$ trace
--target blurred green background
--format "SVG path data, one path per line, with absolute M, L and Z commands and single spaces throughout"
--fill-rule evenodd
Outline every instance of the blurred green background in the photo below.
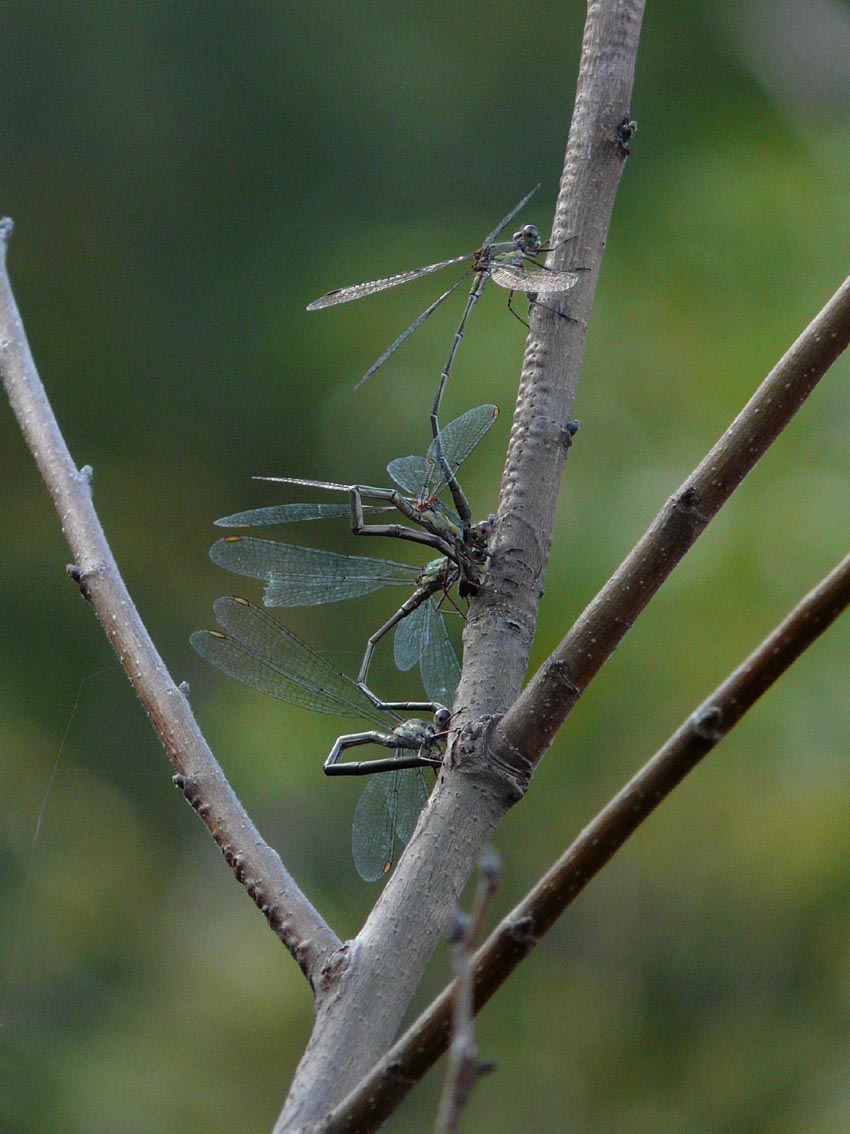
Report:
M 535 181 L 544 183 L 523 218 L 548 232 L 573 98 L 583 4 L 339 4 L 4 4 L 1 30 L 2 210 L 16 220 L 9 266 L 35 357 L 76 461 L 93 465 L 95 501 L 128 585 L 175 677 L 191 681 L 194 707 L 224 767 L 260 826 L 341 936 L 354 934 L 378 892 L 358 880 L 349 855 L 350 816 L 360 785 L 325 781 L 319 766 L 339 725 L 262 698 L 205 666 L 187 644 L 220 592 L 261 593 L 208 562 L 216 516 L 289 498 L 253 473 L 381 481 L 388 458 L 425 449 L 428 408 L 460 304 L 441 312 L 356 396 L 352 382 L 437 291 L 435 282 L 310 316 L 304 305 L 325 290 L 469 250 Z M 63 572 L 69 551 L 10 412 L 0 415 L 3 515 L 0 657 L 0 1127 L 16 1134 L 269 1130 L 311 1026 L 311 1001 L 302 979 L 171 784 L 169 767 L 91 614 Z M 475 1091 L 467 1130 L 820 1134 L 846 1128 L 850 1106 L 850 622 L 838 624 L 625 848 L 479 1019 L 481 1052 L 499 1066 Z M 649 6 L 631 110 L 641 126 L 618 195 L 576 409 L 582 427 L 571 455 L 533 662 L 539 663 L 773 363 L 849 272 L 850 9 L 846 3 L 702 3 Z M 843 358 L 636 627 L 584 699 L 497 840 L 506 875 L 493 913 L 502 913 L 672 729 L 848 547 L 850 366 Z M 464 478 L 480 514 L 494 508 L 524 337 L 494 287 L 477 309 L 450 388 L 444 420 L 481 401 L 499 402 L 503 415 Z M 349 670 L 395 595 L 289 617 Z M 442 1075 L 435 1072 L 390 1123 L 399 1133 L 428 1127 Z M 446 979 L 448 958 L 439 952 L 418 1003 Z M 327 546 L 365 551 L 350 537 L 328 530 Z M 393 687 L 386 663 L 373 684 Z

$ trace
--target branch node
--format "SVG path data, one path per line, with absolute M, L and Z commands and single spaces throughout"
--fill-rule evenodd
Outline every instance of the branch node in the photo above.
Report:
M 490 772 L 496 770 L 499 774 L 499 782 L 504 794 L 503 797 L 511 807 L 522 798 L 527 790 L 532 772 L 532 766 L 529 760 L 509 741 L 500 727 L 502 715 L 481 718 L 474 723 L 468 737 L 474 746 L 481 737 L 481 753 L 485 762 L 486 769 Z M 460 735 L 465 739 L 467 730 Z
M 314 988 L 317 994 L 322 990 L 328 990 L 338 985 L 351 961 L 351 943 L 345 943 L 332 952 L 323 963 Z
M 615 131 L 615 139 L 623 156 L 626 157 L 631 153 L 629 143 L 636 133 L 638 128 L 637 121 L 631 119 L 627 113 Z
M 701 738 L 715 743 L 721 740 L 725 734 L 724 719 L 722 709 L 718 706 L 705 706 L 695 712 L 692 718 L 693 729 L 696 735 Z
M 108 576 L 107 566 L 101 562 L 96 568 L 85 568 L 77 564 L 67 564 L 64 569 L 68 575 L 77 586 L 82 597 L 88 602 L 92 603 L 92 593 L 91 586 L 94 580 Z
M 672 497 L 672 502 L 674 507 L 683 514 L 693 516 L 705 525 L 709 522 L 710 517 L 700 511 L 701 496 L 697 488 L 692 485 L 686 485 Z
M 383 1078 L 394 1083 L 415 1084 L 416 1080 L 411 1076 L 405 1073 L 404 1068 L 404 1063 L 399 1060 L 395 1060 L 388 1063 L 383 1071 Z
M 560 690 L 563 694 L 578 696 L 581 691 L 571 678 L 569 663 L 560 659 L 556 659 L 546 664 L 545 671 L 546 681 L 550 683 L 554 690 Z
M 178 773 L 171 778 L 173 783 L 181 792 L 191 807 L 199 812 L 200 800 L 198 785 L 194 778 Z
M 508 928 L 508 932 L 511 940 L 520 945 L 532 947 L 537 943 L 537 937 L 534 931 L 534 921 L 531 916 L 519 918 L 512 922 Z

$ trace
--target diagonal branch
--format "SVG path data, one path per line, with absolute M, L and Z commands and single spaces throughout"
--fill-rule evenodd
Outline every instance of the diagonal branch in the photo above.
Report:
M 183 689 L 175 685 L 140 619 L 123 582 L 92 503 L 90 469 L 77 470 L 67 448 L 33 361 L 6 269 L 6 250 L 13 223 L 7 219 L 0 221 L 0 371 L 10 402 L 58 513 L 75 562 L 68 570 L 95 612 L 175 769 L 174 781 L 203 820 L 238 880 L 242 883 L 314 986 L 324 959 L 340 945 L 337 938 L 301 892 L 276 853 L 263 840 L 234 793 L 197 726 Z
M 798 411 L 824 374 L 850 342 L 850 281 L 849 277 L 766 377 L 754 395 L 700 464 L 672 496 L 632 551 L 578 619 L 500 723 L 494 743 L 506 743 L 509 750 L 518 749 L 535 766 L 586 687 L 628 631 L 632 624 L 711 520 Z
M 815 642 L 850 604 L 850 554 L 813 589 L 733 673 L 690 715 L 673 735 L 604 808 L 540 880 L 527 896 L 504 918 L 475 955 L 475 1005 L 478 1012 L 575 899 L 630 836 L 811 644 Z M 341 1104 L 310 1132 L 314 1134 L 355 1134 L 376 1129 L 447 1048 L 451 1036 L 454 984 L 447 987 Z

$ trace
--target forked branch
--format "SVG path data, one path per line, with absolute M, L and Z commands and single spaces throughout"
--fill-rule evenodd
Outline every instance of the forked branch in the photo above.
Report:
M 479 1011 L 601 869 L 658 806 L 738 722 L 755 703 L 850 604 L 850 554 L 813 589 L 733 673 L 707 697 L 645 765 L 598 814 L 527 895 L 498 925 L 474 957 L 475 1011 Z M 311 1134 L 365 1134 L 376 1129 L 446 1049 L 450 1041 L 455 984 L 448 986 L 342 1103 L 311 1130 Z

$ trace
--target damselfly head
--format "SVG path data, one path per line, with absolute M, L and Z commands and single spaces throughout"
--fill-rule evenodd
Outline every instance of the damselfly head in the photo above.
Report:
M 480 521 L 470 527 L 467 540 L 468 545 L 474 559 L 480 562 L 486 558 L 487 546 L 493 532 L 496 516 L 491 514 L 488 519 Z
M 541 249 L 541 242 L 538 229 L 533 225 L 527 225 L 513 234 L 513 240 L 522 251 L 528 253 L 533 253 Z
M 451 720 L 452 715 L 449 709 L 441 706 L 434 712 L 434 726 L 441 733 L 446 731 Z

